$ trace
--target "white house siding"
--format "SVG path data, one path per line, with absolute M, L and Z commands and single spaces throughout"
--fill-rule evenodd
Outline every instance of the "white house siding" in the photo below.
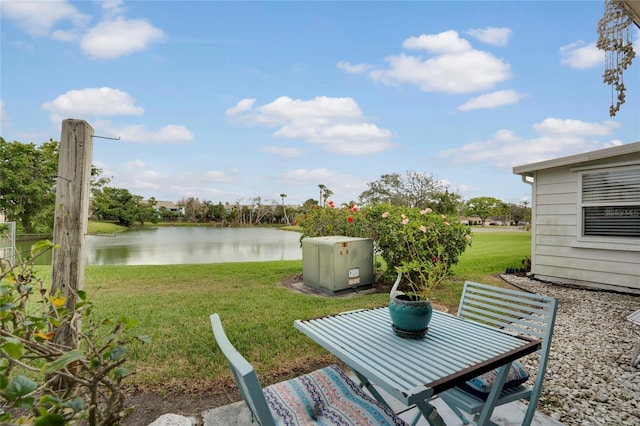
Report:
M 557 283 L 571 284 L 636 293 L 640 294 L 640 240 L 612 250 L 611 244 L 579 241 L 578 235 L 581 231 L 579 222 L 579 210 L 580 190 L 579 173 L 571 168 L 605 164 L 613 166 L 617 163 L 627 164 L 636 162 L 636 167 L 640 167 L 640 152 L 617 157 L 528 171 L 527 175 L 534 177 L 532 206 L 533 210 L 532 237 L 532 272 L 536 278 Z

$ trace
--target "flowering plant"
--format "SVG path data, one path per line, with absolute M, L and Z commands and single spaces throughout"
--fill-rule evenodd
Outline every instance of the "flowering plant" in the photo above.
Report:
M 457 262 L 459 256 L 466 248 L 471 240 L 468 228 L 457 221 L 457 219 L 433 213 L 432 209 L 403 208 L 399 209 L 392 206 L 383 206 L 387 209 L 380 214 L 385 232 L 377 237 L 378 247 L 387 255 L 383 256 L 396 272 L 401 272 L 405 286 L 405 291 L 418 300 L 425 300 L 430 298 L 433 292 L 450 274 L 450 267 Z
M 302 238 L 332 235 L 372 238 L 375 244 L 376 252 L 382 259 L 387 269 L 380 268 L 381 281 L 389 284 L 394 281 L 398 272 L 403 272 L 403 290 L 413 294 L 422 299 L 429 298 L 436 287 L 450 275 L 450 268 L 470 244 L 471 239 L 469 227 L 461 223 L 457 217 L 450 217 L 437 214 L 429 209 L 412 208 L 387 204 L 380 204 L 358 208 L 354 205 L 335 208 L 331 202 L 327 207 L 313 209 L 301 216 L 299 222 L 303 231 Z
M 28 257 L 19 257 L 14 264 L 0 257 L 0 395 L 3 401 L 0 410 L 0 424 L 60 425 L 73 424 L 104 425 L 119 423 L 130 409 L 125 405 L 126 394 L 123 380 L 132 373 L 126 366 L 128 359 L 127 346 L 136 340 L 149 341 L 147 336 L 130 336 L 130 329 L 136 323 L 123 316 L 117 319 L 99 318 L 94 312 L 94 304 L 84 291 L 75 291 L 73 308 L 67 307 L 68 298 L 61 294 L 52 294 L 44 278 L 39 275 L 35 267 L 35 259 L 47 251 L 58 247 L 48 241 L 40 241 L 34 244 Z M 55 341 L 56 334 L 65 324 L 72 325 L 80 343 L 79 347 L 69 347 Z M 76 327 L 80 318 L 83 327 Z M 0 233 L 5 231 L 0 224 Z

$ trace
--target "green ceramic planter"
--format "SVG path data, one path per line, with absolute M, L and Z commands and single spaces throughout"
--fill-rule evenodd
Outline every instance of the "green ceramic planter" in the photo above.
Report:
M 431 302 L 428 300 L 413 300 L 410 296 L 403 294 L 393 296 L 388 307 L 394 331 L 400 336 L 404 337 L 417 338 L 423 337 L 426 333 L 428 329 L 428 325 L 432 317 L 433 309 Z

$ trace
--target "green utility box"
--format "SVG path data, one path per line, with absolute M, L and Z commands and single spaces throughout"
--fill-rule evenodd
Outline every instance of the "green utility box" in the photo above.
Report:
M 324 237 L 304 238 L 302 242 L 303 268 L 303 279 L 304 285 L 328 294 L 334 294 L 359 288 L 370 287 L 374 282 L 373 259 L 373 240 L 368 238 L 362 238 L 339 236 L 328 236 Z

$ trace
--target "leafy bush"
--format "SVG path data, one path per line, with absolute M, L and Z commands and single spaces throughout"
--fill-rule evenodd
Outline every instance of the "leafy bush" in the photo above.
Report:
M 34 272 L 34 261 L 37 256 L 54 247 L 49 241 L 42 241 L 33 246 L 30 256 L 12 265 L 5 259 L 0 259 L 0 379 L 0 394 L 2 398 L 0 409 L 0 424 L 57 425 L 83 423 L 91 426 L 116 424 L 127 412 L 124 406 L 125 394 L 121 386 L 122 380 L 132 373 L 124 366 L 128 356 L 126 346 L 135 338 L 127 337 L 126 332 L 135 324 L 123 317 L 116 320 L 95 318 L 92 303 L 84 291 L 78 291 L 74 309 L 66 308 L 66 298 L 59 294 L 51 294 L 40 277 Z M 64 326 L 70 326 L 78 339 L 78 347 L 66 347 L 55 342 L 56 331 Z M 145 336 L 137 338 L 146 341 Z
M 398 271 L 402 272 L 411 291 L 421 293 L 425 298 L 450 272 L 450 267 L 458 262 L 459 257 L 471 243 L 470 228 L 459 221 L 457 217 L 435 214 L 429 209 L 420 209 L 387 204 L 379 204 L 358 209 L 355 205 L 338 209 L 330 202 L 326 207 L 315 207 L 297 219 L 302 231 L 302 238 L 335 235 L 369 238 L 373 239 L 377 252 L 386 264 L 386 269 L 378 271 L 382 281 L 388 284 L 394 280 Z

